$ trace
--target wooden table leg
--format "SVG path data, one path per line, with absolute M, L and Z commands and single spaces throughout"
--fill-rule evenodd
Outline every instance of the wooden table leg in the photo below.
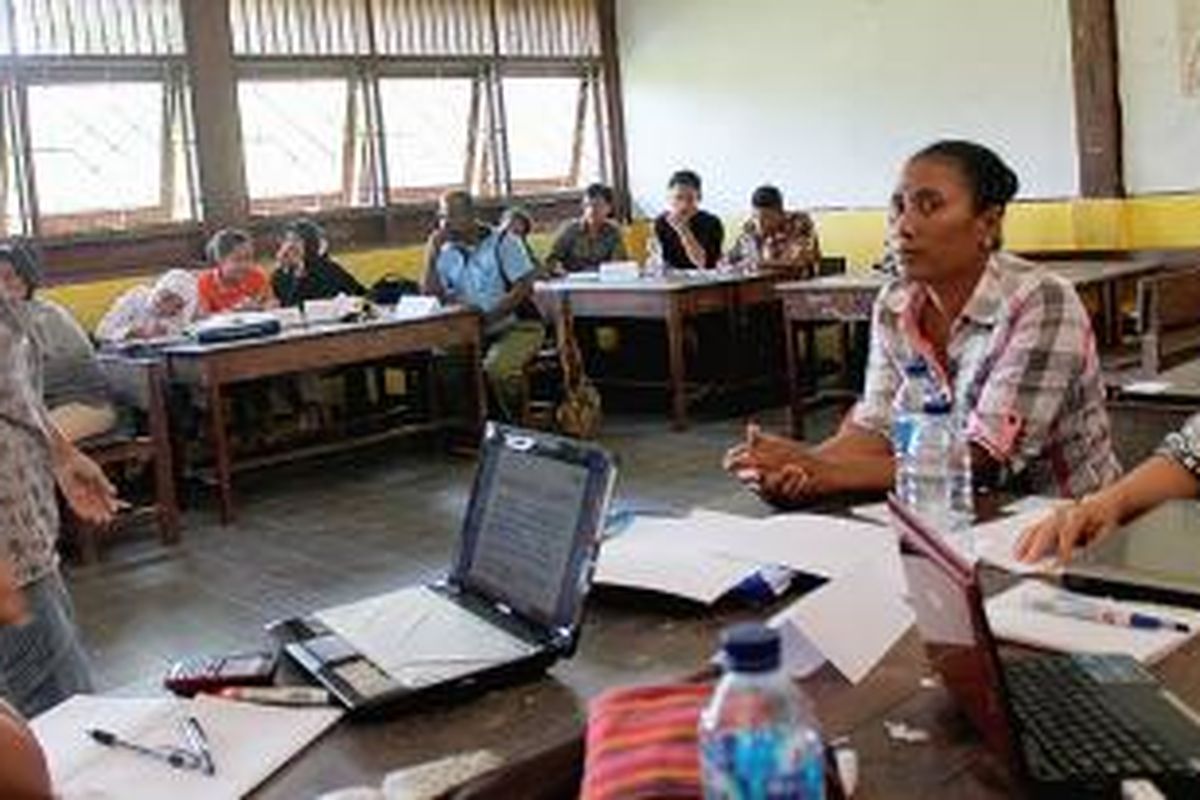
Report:
M 206 381 L 209 409 L 210 434 L 220 507 L 220 518 L 223 525 L 231 523 L 234 516 L 230 444 L 220 382 L 209 377 Z
M 669 382 L 669 390 L 671 398 L 672 422 L 674 430 L 684 430 L 688 427 L 687 416 L 685 338 L 682 309 L 678 297 L 672 297 L 668 305 L 666 321 L 666 336 L 668 352 Z
M 1104 331 L 1102 335 L 1106 340 L 1104 344 L 1109 347 L 1116 347 L 1121 341 L 1121 324 L 1119 302 L 1119 284 L 1115 281 L 1106 281 L 1102 286 L 1102 305 L 1104 318 Z
M 783 332 L 784 332 L 789 417 L 789 426 L 792 437 L 798 440 L 803 439 L 804 423 L 804 416 L 802 392 L 800 385 L 797 345 L 797 332 L 787 313 L 785 307 L 781 311 Z
M 474 436 L 477 443 L 482 437 L 487 420 L 487 395 L 482 365 L 484 354 L 483 346 L 480 336 L 476 334 L 473 338 L 469 348 L 470 354 L 469 362 L 471 371 L 470 380 L 474 402 Z

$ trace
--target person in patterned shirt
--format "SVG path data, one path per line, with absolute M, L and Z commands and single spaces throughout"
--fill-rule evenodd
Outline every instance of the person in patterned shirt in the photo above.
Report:
M 764 185 L 754 190 L 751 200 L 753 215 L 745 224 L 739 237 L 728 254 L 730 264 L 738 268 L 780 272 L 798 278 L 812 277 L 820 257 L 818 236 L 811 216 L 803 211 L 785 211 L 782 193 L 776 186 Z
M 55 489 L 60 491 L 73 512 L 88 524 L 106 524 L 117 510 L 117 495 L 99 467 L 71 444 L 53 424 L 42 402 L 41 361 L 30 315 L 24 302 L 25 288 L 15 265 L 35 256 L 22 245 L 0 247 L 0 558 L 11 565 L 16 586 L 21 590 L 28 619 L 25 625 L 0 627 L 0 697 L 12 702 L 25 716 L 34 716 L 75 693 L 91 690 L 88 665 L 73 620 L 73 609 L 60 573 L 55 545 L 60 525 Z
M 1060 563 L 1066 563 L 1072 556 L 1074 549 L 1102 538 L 1115 531 L 1121 524 L 1162 503 L 1174 499 L 1195 499 L 1200 493 L 1200 413 L 1189 418 L 1182 428 L 1167 435 L 1155 454 L 1118 481 L 1073 503 L 1058 506 L 1024 531 L 1013 553 L 1021 560 L 1033 562 L 1054 555 Z
M 725 467 L 766 499 L 780 505 L 795 505 L 834 493 L 887 490 L 894 484 L 894 459 L 890 439 L 893 404 L 901 388 L 904 364 L 920 355 L 962 417 L 970 440 L 974 485 L 1013 492 L 1076 497 L 1099 489 L 1119 478 L 1093 332 L 1086 312 L 1072 286 L 1047 271 L 999 251 L 1004 210 L 1018 188 L 1017 177 L 994 152 L 973 142 L 943 140 L 926 148 L 907 161 L 890 205 L 889 236 L 903 273 L 882 290 L 874 306 L 871 343 L 864 394 L 835 437 L 813 447 L 749 427 L 745 440 L 726 453 Z

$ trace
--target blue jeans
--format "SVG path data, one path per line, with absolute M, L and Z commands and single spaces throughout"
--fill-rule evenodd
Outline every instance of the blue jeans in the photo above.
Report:
M 56 571 L 22 588 L 31 619 L 24 625 L 0 627 L 0 696 L 6 698 L 25 716 L 31 718 L 52 707 L 74 694 L 92 692 L 92 685 L 87 657 L 81 645 L 75 623 L 73 606 L 60 573 Z

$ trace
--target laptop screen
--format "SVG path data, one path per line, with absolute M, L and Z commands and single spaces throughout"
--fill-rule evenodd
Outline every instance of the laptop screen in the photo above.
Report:
M 462 584 L 508 606 L 521 615 L 545 627 L 570 628 L 577 621 L 586 587 L 586 575 L 602 525 L 612 474 L 611 461 L 601 449 L 547 435 L 524 432 L 492 425 L 486 437 L 453 576 Z
M 973 567 L 965 564 L 939 540 L 940 535 L 927 529 L 893 504 L 893 518 L 901 534 L 902 560 L 912 607 L 929 662 L 941 677 L 945 686 L 993 750 L 1011 764 L 1015 764 L 1010 716 L 1006 705 L 1000 661 L 984 612 L 979 588 Z

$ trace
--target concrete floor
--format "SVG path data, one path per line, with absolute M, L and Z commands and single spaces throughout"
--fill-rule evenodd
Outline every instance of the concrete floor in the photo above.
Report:
M 297 464 L 238 478 L 238 520 L 224 529 L 217 522 L 212 500 L 202 497 L 198 508 L 187 511 L 181 545 L 165 550 L 150 535 L 111 544 L 98 565 L 68 569 L 71 590 L 100 691 L 139 695 L 155 688 L 169 662 L 179 657 L 254 648 L 266 644 L 263 626 L 272 620 L 360 598 L 402 585 L 432 579 L 444 571 L 460 524 L 473 470 L 472 460 L 402 444 L 330 460 Z M 620 477 L 616 502 L 624 507 L 685 510 L 694 506 L 762 513 L 762 506 L 719 470 L 721 452 L 740 434 L 740 420 L 702 421 L 685 433 L 672 433 L 661 415 L 607 419 L 602 441 L 620 460 Z M 624 666 L 636 667 L 636 657 L 623 665 L 612 662 L 611 649 L 618 646 L 618 629 L 592 644 L 585 628 L 581 653 L 570 665 L 564 680 L 586 696 L 613 680 L 629 679 Z M 680 669 L 693 669 L 708 641 L 695 641 L 678 653 Z M 782 412 L 762 414 L 764 423 L 782 427 Z M 827 428 L 832 415 L 825 412 L 814 427 Z

